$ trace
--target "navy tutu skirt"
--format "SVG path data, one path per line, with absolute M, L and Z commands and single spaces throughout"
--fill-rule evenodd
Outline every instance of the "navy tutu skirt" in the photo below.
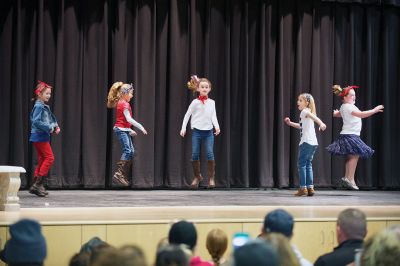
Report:
M 364 143 L 358 135 L 348 134 L 342 134 L 344 135 L 339 135 L 338 139 L 331 144 L 326 148 L 328 151 L 334 155 L 358 155 L 362 158 L 368 158 L 372 156 L 374 152 L 374 150 Z

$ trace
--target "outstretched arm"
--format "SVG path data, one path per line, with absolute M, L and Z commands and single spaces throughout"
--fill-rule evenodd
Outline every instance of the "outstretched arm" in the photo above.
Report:
M 289 117 L 286 117 L 284 120 L 285 123 L 290 126 L 295 128 L 299 129 L 301 128 L 299 123 L 292 122 Z
M 341 116 L 340 111 L 336 109 L 333 111 L 333 117 L 340 118 Z
M 126 119 L 129 123 L 139 129 L 143 132 L 143 134 L 147 135 L 147 132 L 143 126 L 131 117 L 130 113 L 128 109 L 124 109 L 124 112 L 123 112 Z
M 326 125 L 322 122 L 322 120 L 312 113 L 311 112 L 306 115 L 309 117 L 315 122 L 319 125 L 319 130 L 325 131 L 324 130 L 326 129 Z
M 352 111 L 351 114 L 357 117 L 362 118 L 366 118 L 375 114 L 379 112 L 383 112 L 384 107 L 383 105 L 379 105 L 374 108 L 370 110 L 366 111 Z

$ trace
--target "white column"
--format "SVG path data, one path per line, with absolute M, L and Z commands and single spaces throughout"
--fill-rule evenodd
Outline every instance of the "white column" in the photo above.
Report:
M 17 211 L 20 209 L 19 198 L 17 194 L 19 190 L 21 184 L 20 173 L 26 173 L 26 171 L 23 167 L 9 166 L 0 166 L 0 211 Z

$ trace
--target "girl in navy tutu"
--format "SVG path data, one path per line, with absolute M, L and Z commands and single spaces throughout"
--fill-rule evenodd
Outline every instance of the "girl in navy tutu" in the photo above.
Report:
M 319 126 L 319 130 L 325 131 L 326 125 L 317 117 L 315 103 L 313 96 L 308 93 L 303 93 L 298 96 L 297 104 L 300 111 L 300 119 L 299 123 L 292 122 L 289 117 L 284 118 L 285 123 L 290 126 L 295 128 L 300 129 L 300 138 L 298 158 L 298 168 L 300 187 L 294 195 L 297 196 L 301 196 L 305 195 L 310 196 L 314 195 L 312 162 L 314 154 L 318 146 L 314 124 L 315 121 Z
M 349 86 L 342 88 L 338 85 L 333 85 L 333 93 L 342 98 L 343 103 L 340 108 L 340 110 L 333 110 L 333 117 L 342 117 L 343 121 L 343 126 L 338 139 L 328 146 L 327 150 L 334 155 L 341 155 L 346 156 L 345 171 L 345 176 L 341 178 L 342 185 L 350 189 L 357 190 L 359 189 L 355 182 L 354 177 L 359 157 L 364 158 L 368 158 L 373 155 L 374 151 L 360 139 L 360 133 L 362 126 L 361 118 L 366 118 L 379 112 L 383 112 L 384 107 L 383 105 L 379 105 L 372 109 L 367 111 L 360 111 L 355 105 L 356 96 L 354 88 L 355 90 L 359 86 Z

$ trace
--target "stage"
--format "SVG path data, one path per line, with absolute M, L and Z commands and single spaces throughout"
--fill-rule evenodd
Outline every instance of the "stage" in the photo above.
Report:
M 296 222 L 292 242 L 297 245 L 305 257 L 313 262 L 318 256 L 333 249 L 337 244 L 335 234 L 335 223 L 338 212 L 349 207 L 359 208 L 366 213 L 368 221 L 368 237 L 392 224 L 400 223 L 400 191 L 357 191 L 335 190 L 317 190 L 315 197 L 293 197 L 295 190 L 273 189 L 244 190 L 246 189 L 226 190 L 216 189 L 212 190 L 200 189 L 198 190 L 49 190 L 49 197 L 41 198 L 30 194 L 25 190 L 18 192 L 22 209 L 18 212 L 0 212 L 0 236 L 4 239 L 8 237 L 8 225 L 21 218 L 31 218 L 40 221 L 48 244 L 49 254 L 45 265 L 67 265 L 70 257 L 79 250 L 80 246 L 93 236 L 98 236 L 115 246 L 127 244 L 138 244 L 143 248 L 149 262 L 153 262 L 157 242 L 162 238 L 167 236 L 170 225 L 175 220 L 186 219 L 195 223 L 199 235 L 197 253 L 206 258 L 209 257 L 205 245 L 205 237 L 212 228 L 222 228 L 230 237 L 236 232 L 248 232 L 253 238 L 259 234 L 264 215 L 275 208 L 284 208 L 294 216 Z M 305 243 L 304 238 L 310 240 Z

